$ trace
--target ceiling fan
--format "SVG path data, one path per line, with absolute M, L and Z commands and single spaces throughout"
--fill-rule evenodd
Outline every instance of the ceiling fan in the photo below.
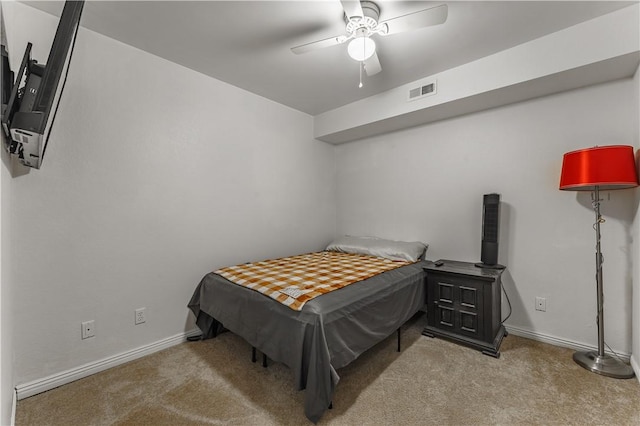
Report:
M 411 13 L 379 22 L 380 8 L 373 1 L 341 0 L 345 14 L 344 18 L 346 23 L 346 35 L 341 35 L 305 44 L 290 49 L 295 54 L 301 54 L 319 49 L 349 42 L 347 49 L 351 58 L 362 63 L 367 76 L 375 75 L 381 71 L 381 67 L 376 50 L 376 43 L 371 37 L 377 34 L 384 36 L 403 32 L 444 23 L 448 15 L 448 5 L 442 5 Z

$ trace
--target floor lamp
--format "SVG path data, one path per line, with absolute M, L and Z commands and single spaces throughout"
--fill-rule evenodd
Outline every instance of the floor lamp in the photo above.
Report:
M 559 190 L 592 191 L 592 202 L 595 213 L 596 251 L 597 316 L 598 336 L 598 351 L 579 351 L 574 353 L 573 358 L 579 365 L 595 373 L 615 378 L 632 378 L 634 374 L 633 369 L 628 365 L 605 353 L 604 348 L 603 291 L 602 257 L 600 239 L 600 225 L 604 220 L 600 214 L 600 191 L 630 188 L 638 186 L 638 180 L 633 146 L 602 146 L 574 151 L 564 154 Z

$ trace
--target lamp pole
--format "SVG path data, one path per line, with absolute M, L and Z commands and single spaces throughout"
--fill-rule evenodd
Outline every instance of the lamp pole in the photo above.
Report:
M 595 226 L 596 236 L 596 268 L 597 308 L 598 345 L 598 356 L 602 358 L 605 354 L 604 349 L 604 325 L 603 304 L 604 300 L 603 287 L 603 276 L 602 269 L 603 261 L 601 249 L 601 238 L 600 225 L 603 220 L 600 214 L 600 208 L 599 187 L 597 184 L 594 189 L 594 201 L 593 205 L 596 218 Z
M 594 227 L 596 234 L 596 273 L 597 307 L 598 347 L 598 351 L 579 351 L 574 353 L 573 358 L 575 362 L 584 368 L 598 374 L 614 378 L 625 379 L 634 377 L 634 372 L 632 368 L 619 360 L 605 353 L 603 303 L 604 298 L 603 289 L 603 278 L 602 269 L 603 259 L 601 249 L 601 241 L 600 224 L 604 221 L 600 214 L 600 203 L 599 186 L 595 184 L 593 194 L 593 207 L 595 212 L 596 220 Z

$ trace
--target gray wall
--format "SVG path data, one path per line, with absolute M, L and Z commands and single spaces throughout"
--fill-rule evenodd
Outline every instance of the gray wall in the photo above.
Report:
M 509 267 L 504 281 L 515 312 L 506 324 L 562 344 L 597 345 L 595 300 L 594 219 L 589 194 L 559 191 L 558 187 L 563 154 L 571 150 L 598 145 L 637 143 L 637 96 L 632 78 L 550 96 L 339 146 L 337 152 L 338 210 L 338 232 L 359 235 L 376 235 L 406 239 L 419 239 L 430 244 L 428 257 L 476 262 L 480 260 L 482 197 L 485 193 L 496 192 L 502 195 L 500 262 Z M 604 279 L 606 294 L 605 318 L 607 344 L 626 355 L 631 352 L 632 235 L 630 230 L 636 208 L 635 190 L 605 192 L 601 210 L 607 221 L 603 226 Z M 535 296 L 547 297 L 547 312 L 534 311 Z
M 335 229 L 334 147 L 312 139 L 311 117 L 82 28 L 77 41 L 71 71 L 42 168 L 10 179 L 8 222 L 12 232 L 8 247 L 13 255 L 7 274 L 13 288 L 15 373 L 17 383 L 25 383 L 191 330 L 194 326 L 186 305 L 202 275 L 224 265 L 320 249 L 332 239 Z M 11 5 L 12 18 L 8 30 L 12 64 L 19 63 L 18 56 L 28 40 L 34 43 L 33 58 L 46 58 L 58 19 L 17 2 Z M 95 319 L 96 338 L 81 341 L 80 322 Z M 134 326 L 134 309 L 146 306 L 147 318 L 145 325 Z

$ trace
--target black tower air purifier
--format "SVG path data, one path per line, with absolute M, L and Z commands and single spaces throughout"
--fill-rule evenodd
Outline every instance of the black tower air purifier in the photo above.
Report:
M 482 241 L 481 250 L 481 262 L 475 264 L 477 267 L 495 269 L 505 269 L 503 265 L 498 264 L 498 249 L 500 205 L 500 195 L 495 193 L 483 195 Z

